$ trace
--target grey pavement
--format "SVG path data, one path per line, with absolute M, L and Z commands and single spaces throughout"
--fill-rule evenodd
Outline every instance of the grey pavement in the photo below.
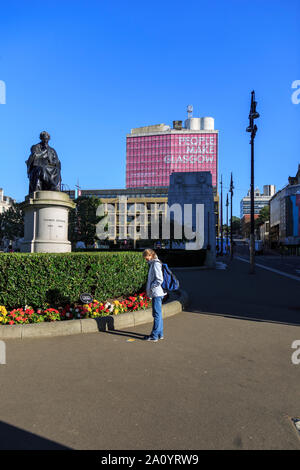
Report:
M 127 331 L 103 332 L 62 337 L 6 340 L 7 365 L 0 365 L 1 390 L 0 413 L 0 448 L 52 449 L 57 448 L 113 450 L 164 449 L 300 449 L 300 440 L 290 418 L 300 417 L 300 395 L 299 391 L 300 365 L 294 365 L 291 360 L 293 341 L 300 340 L 300 320 L 299 283 L 262 269 L 251 276 L 245 263 L 235 260 L 224 270 L 175 270 L 182 285 L 190 294 L 191 300 L 188 310 L 165 320 L 165 339 L 157 343 L 149 343 L 142 340 L 142 336 L 150 332 L 151 324 L 141 325 Z
M 296 276 L 298 276 L 300 281 L 300 256 L 283 255 L 279 253 L 269 249 L 265 249 L 263 253 L 264 254 L 256 255 L 255 260 L 257 264 L 261 264 L 274 269 Z M 239 245 L 235 247 L 235 253 L 240 256 L 244 258 L 249 260 L 249 248 L 244 246 L 239 246 Z M 217 259 L 222 259 L 221 257 Z

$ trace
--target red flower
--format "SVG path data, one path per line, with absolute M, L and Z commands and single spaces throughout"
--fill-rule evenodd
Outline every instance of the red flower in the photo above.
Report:
M 7 322 L 11 325 L 12 325 L 16 322 L 12 321 Z

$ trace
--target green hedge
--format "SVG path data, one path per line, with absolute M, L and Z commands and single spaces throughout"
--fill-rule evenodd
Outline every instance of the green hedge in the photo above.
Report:
M 52 307 L 78 302 L 80 294 L 86 292 L 91 294 L 99 301 L 103 301 L 133 294 L 144 288 L 146 283 L 148 267 L 141 253 L 122 252 L 124 253 L 77 253 L 55 254 L 22 254 L 18 253 L 0 254 L 0 304 L 10 309 L 20 307 L 27 304 L 35 308 L 47 306 L 47 303 Z

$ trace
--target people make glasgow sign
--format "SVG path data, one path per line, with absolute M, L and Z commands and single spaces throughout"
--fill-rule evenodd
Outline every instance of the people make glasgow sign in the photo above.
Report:
M 208 136 L 186 136 L 178 137 L 178 145 L 176 154 L 171 154 L 164 156 L 164 161 L 166 164 L 171 163 L 181 163 L 185 164 L 190 163 L 213 163 L 216 156 L 216 135 L 210 135 Z

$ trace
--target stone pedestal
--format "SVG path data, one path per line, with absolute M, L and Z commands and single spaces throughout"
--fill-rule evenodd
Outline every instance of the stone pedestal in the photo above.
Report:
M 71 251 L 71 244 L 68 240 L 68 214 L 70 209 L 75 208 L 76 204 L 71 200 L 67 193 L 56 191 L 36 191 L 26 197 L 21 206 L 24 213 L 24 240 L 21 246 L 21 252 L 42 253 L 59 253 Z
M 215 248 L 216 244 L 215 225 L 214 200 L 212 181 L 212 176 L 210 172 L 176 172 L 170 175 L 170 184 L 168 194 L 168 206 L 179 204 L 182 210 L 182 220 L 177 222 L 184 224 L 184 214 L 192 208 L 192 215 L 190 218 L 192 221 L 192 232 L 197 234 L 195 242 L 185 242 L 185 249 L 192 249 L 197 250 L 202 248 L 207 250 L 205 265 L 210 267 L 214 267 L 216 262 L 216 255 Z

